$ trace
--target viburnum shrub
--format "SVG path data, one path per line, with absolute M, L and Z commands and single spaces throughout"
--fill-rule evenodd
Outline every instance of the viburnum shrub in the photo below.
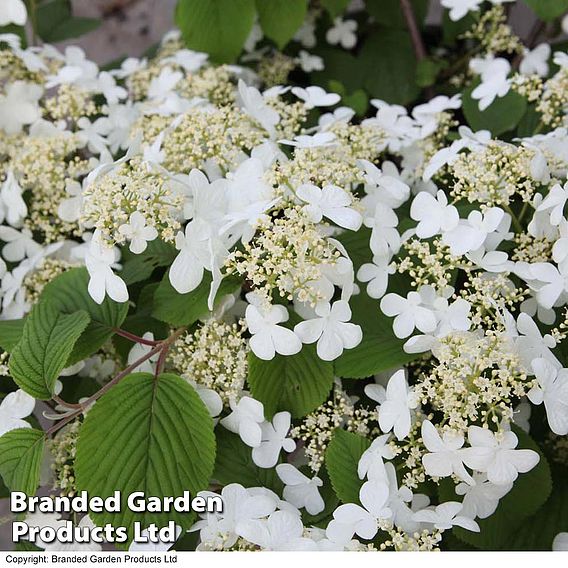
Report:
M 103 71 L 76 46 L 26 45 L 20 29 L 27 16 L 22 0 L 9 0 L 0 24 L 14 26 L 0 36 L 0 214 L 1 324 L 0 474 L 7 490 L 34 495 L 40 486 L 56 495 L 125 496 L 139 490 L 156 497 L 221 494 L 225 510 L 207 514 L 104 512 L 71 519 L 81 527 L 178 524 L 177 550 L 372 550 L 546 549 L 567 547 L 568 527 L 568 313 L 568 224 L 564 211 L 568 196 L 568 60 L 558 23 L 568 7 L 566 0 L 526 1 L 539 18 L 525 45 L 506 22 L 511 1 L 443 0 L 443 22 L 424 26 L 425 2 L 368 1 L 365 9 L 344 13 L 348 2 L 290 0 L 267 3 L 244 0 L 181 0 L 176 14 L 180 31 L 167 34 L 151 57 L 131 58 Z M 67 518 L 54 513 L 31 513 L 29 525 L 59 527 Z M 34 19 L 34 33 L 54 32 Z M 101 546 L 75 542 L 71 550 Z

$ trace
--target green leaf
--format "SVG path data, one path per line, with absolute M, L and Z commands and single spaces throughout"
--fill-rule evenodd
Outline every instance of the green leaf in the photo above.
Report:
M 321 360 L 316 353 L 315 345 L 305 345 L 298 354 L 290 356 L 277 355 L 270 361 L 261 360 L 251 352 L 249 356 L 249 371 L 248 382 L 252 393 L 255 398 L 263 403 L 266 415 L 270 417 L 279 410 L 289 410 L 293 417 L 302 417 L 321 405 L 327 398 L 333 385 L 334 376 L 332 363 Z
M 369 14 L 373 16 L 376 21 L 384 26 L 396 28 L 408 28 L 400 4 L 400 0 L 366 0 L 366 6 Z M 420 26 L 424 22 L 428 9 L 428 0 L 412 0 L 411 3 L 417 22 Z
M 20 340 L 23 332 L 25 319 L 19 319 L 15 320 L 0 320 L 0 348 L 7 352 L 11 352 L 16 345 Z
M 360 344 L 353 349 L 344 351 L 342 355 L 335 361 L 335 372 L 340 377 L 357 379 L 369 377 L 380 372 L 402 366 L 416 358 L 417 354 L 409 354 L 403 351 L 404 340 L 397 339 L 392 330 L 392 319 L 384 315 L 380 310 L 379 301 L 371 299 L 366 294 L 361 293 L 350 300 L 353 316 L 351 321 L 361 326 L 363 331 L 363 338 Z
M 101 20 L 93 18 L 77 17 L 71 17 L 58 25 L 53 30 L 49 32 L 47 41 L 52 42 L 58 42 L 81 36 L 97 29 L 102 24 Z
M 36 9 L 35 20 L 36 18 L 36 33 L 45 41 L 52 41 L 52 33 L 58 26 L 62 24 L 68 19 L 72 17 L 71 5 L 69 0 L 52 0 L 50 1 L 41 3 Z
M 457 39 L 467 31 L 470 30 L 475 23 L 476 19 L 474 13 L 467 13 L 464 17 L 457 21 L 454 21 L 449 18 L 449 10 L 444 10 L 442 22 L 443 38 L 444 43 L 451 46 L 455 45 Z
M 208 53 L 215 62 L 231 62 L 238 56 L 252 28 L 255 17 L 255 0 L 179 0 L 176 10 L 175 20 L 188 47 L 194 50 Z
M 237 434 L 233 433 L 219 425 L 216 429 L 217 452 L 214 475 L 214 479 L 224 486 L 233 483 L 238 483 L 246 487 L 266 487 L 281 495 L 283 485 L 276 473 L 275 468 L 266 469 L 258 467 L 253 461 L 251 448 L 245 445 Z
M 526 111 L 527 107 L 526 99 L 517 93 L 511 91 L 504 97 L 495 99 L 489 107 L 483 111 L 479 111 L 479 101 L 472 98 L 471 94 L 477 85 L 477 83 L 465 91 L 463 97 L 463 111 L 468 122 L 473 131 L 484 130 L 489 130 L 494 137 L 514 129 L 518 125 Z
M 438 74 L 444 66 L 441 62 L 432 60 L 429 57 L 421 60 L 417 63 L 416 82 L 420 87 L 426 87 L 434 85 Z
M 536 513 L 549 497 L 552 487 L 550 469 L 547 461 L 537 444 L 523 431 L 518 428 L 513 427 L 515 433 L 519 439 L 518 449 L 531 449 L 540 453 L 540 463 L 527 474 L 520 474 L 511 491 L 501 500 L 495 513 L 486 519 L 477 519 L 481 530 L 478 534 L 457 527 L 452 531 L 460 540 L 481 550 L 507 550 L 507 544 L 517 530 L 525 524 L 527 517 Z M 441 501 L 458 500 L 453 491 L 454 483 L 440 484 L 440 497 Z
M 154 512 L 134 513 L 126 505 L 127 496 L 135 491 L 143 491 L 148 497 L 182 496 L 184 490 L 189 490 L 192 496 L 208 487 L 215 460 L 215 440 L 212 417 L 194 389 L 184 380 L 174 374 L 163 374 L 157 377 L 147 373 L 137 373 L 128 376 L 107 392 L 89 411 L 81 428 L 75 466 L 77 487 L 88 492 L 90 496 L 109 497 L 116 489 L 121 492 L 123 502 L 120 512 L 91 514 L 92 520 L 99 525 L 127 526 L 129 531 L 135 521 L 141 521 L 143 528 L 153 523 L 163 527 L 171 519 L 186 530 L 193 523 L 193 515 L 176 512 Z
M 129 285 L 146 280 L 150 277 L 156 268 L 171 265 L 177 253 L 174 246 L 159 239 L 155 239 L 154 241 L 150 241 L 146 250 L 140 254 L 129 254 L 123 265 L 121 273 L 121 278 Z
M 46 285 L 40 297 L 40 302 L 47 300 L 61 313 L 68 314 L 83 310 L 89 314 L 91 321 L 87 328 L 77 342 L 68 363 L 70 365 L 89 356 L 98 350 L 114 333 L 113 329 L 120 327 L 128 312 L 129 302 L 119 303 L 115 302 L 108 297 L 99 305 L 89 296 L 88 289 L 89 276 L 86 268 L 75 268 L 65 272 Z
M 40 470 L 44 447 L 44 432 L 30 428 L 22 428 L 9 431 L 0 437 L 0 474 L 7 487 L 12 491 L 22 491 L 29 495 L 34 495 L 39 484 Z
M 536 14 L 539 18 L 545 21 L 551 21 L 565 14 L 568 10 L 568 0 L 523 0 Z
M 276 43 L 279 49 L 283 49 L 303 23 L 307 10 L 307 0 L 256 0 L 256 6 L 261 27 L 265 35 Z
M 359 503 L 359 492 L 363 481 L 359 479 L 357 472 L 358 463 L 361 456 L 370 445 L 370 441 L 368 439 L 348 431 L 337 429 L 326 451 L 325 458 L 326 467 L 334 490 L 338 498 L 344 503 Z
M 334 19 L 345 11 L 351 0 L 320 0 L 320 4 L 326 9 L 330 16 L 330 17 Z
M 21 340 L 15 347 L 10 357 L 9 363 L 10 373 L 18 385 L 25 391 L 32 396 L 39 399 L 51 399 L 54 385 L 62 370 L 66 367 L 74 345 L 89 323 L 89 315 L 84 311 L 80 311 L 67 315 L 59 313 L 55 306 L 49 302 L 44 301 L 35 305 L 25 322 Z
M 368 38 L 362 48 L 358 58 L 363 66 L 365 89 L 374 97 L 379 98 L 389 103 L 394 103 L 404 105 L 412 102 L 421 92 L 415 81 L 416 73 L 416 60 L 409 33 L 405 30 L 399 29 L 387 29 L 378 31 Z
M 169 273 L 166 273 L 154 295 L 154 306 L 152 314 L 155 318 L 175 326 L 190 325 L 194 323 L 200 318 L 209 313 L 207 302 L 210 290 L 211 280 L 209 273 L 205 275 L 200 285 L 194 290 L 185 294 L 178 293 L 171 285 L 169 279 Z M 227 277 L 221 283 L 215 299 L 217 301 L 227 294 L 235 292 L 239 285 L 238 280 L 232 277 Z

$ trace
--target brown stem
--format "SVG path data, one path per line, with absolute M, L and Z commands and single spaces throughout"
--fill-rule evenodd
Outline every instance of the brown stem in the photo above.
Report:
M 158 343 L 155 347 L 131 364 L 118 374 L 84 402 L 80 404 L 78 409 L 74 412 L 61 420 L 45 432 L 46 437 L 52 435 L 68 423 L 73 420 L 89 408 L 89 406 L 97 400 L 123 378 L 129 374 L 143 363 L 159 352 L 166 351 L 171 343 L 185 331 L 185 328 L 180 328 L 166 339 Z
M 81 404 L 70 403 L 65 401 L 58 396 L 59 395 L 53 394 L 52 398 L 56 403 L 67 408 L 82 408 Z
M 156 346 L 160 344 L 160 341 L 147 339 L 144 338 L 127 331 L 119 328 L 115 328 L 114 331 L 116 334 L 132 341 L 138 343 L 151 346 Z
M 419 61 L 426 58 L 427 54 L 422 38 L 416 19 L 410 0 L 400 0 L 401 8 L 409 30 L 413 46 L 417 60 Z

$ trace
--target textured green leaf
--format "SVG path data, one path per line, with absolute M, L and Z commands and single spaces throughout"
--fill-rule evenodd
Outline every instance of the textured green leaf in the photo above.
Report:
M 565 14 L 568 10 L 568 0 L 523 0 L 536 14 L 541 20 L 549 21 L 553 20 Z
M 266 487 L 280 494 L 282 490 L 283 485 L 276 473 L 275 468 L 268 469 L 260 468 L 252 461 L 252 449 L 245 445 L 237 434 L 233 433 L 219 425 L 216 429 L 217 452 L 214 475 L 214 479 L 223 485 L 227 485 L 231 483 L 238 483 L 246 487 Z
M 170 284 L 168 272 L 166 273 L 154 295 L 154 306 L 152 315 L 157 319 L 175 326 L 190 325 L 209 312 L 207 302 L 211 284 L 211 278 L 208 272 L 200 285 L 194 290 L 185 294 L 179 294 Z M 232 293 L 238 288 L 239 284 L 235 278 L 227 277 L 222 281 L 216 296 L 216 301 L 228 293 Z
M 404 342 L 396 337 L 392 330 L 392 319 L 387 317 L 380 311 L 379 302 L 362 293 L 350 299 L 353 316 L 351 321 L 361 326 L 363 331 L 363 338 L 360 344 L 353 349 L 344 351 L 342 355 L 335 361 L 335 371 L 338 376 L 345 378 L 365 378 L 386 370 L 401 366 L 415 359 L 418 355 L 405 353 L 403 349 Z
M 35 305 L 25 322 L 21 340 L 14 348 L 9 361 L 10 373 L 18 385 L 25 391 L 32 396 L 39 399 L 51 399 L 54 385 L 62 370 L 66 367 L 74 345 L 89 323 L 89 315 L 84 311 L 78 311 L 67 315 L 59 313 L 55 307 L 50 302 L 44 301 Z
M 327 398 L 332 387 L 334 378 L 333 366 L 331 362 L 322 361 L 316 354 L 316 349 L 314 345 L 305 345 L 298 354 L 290 356 L 277 355 L 270 361 L 261 360 L 251 352 L 249 356 L 249 373 L 248 382 L 253 396 L 264 404 L 265 414 L 270 417 L 279 410 L 289 410 L 293 417 L 302 417 L 321 405 Z
M 472 98 L 471 94 L 473 90 L 477 85 L 475 84 L 465 91 L 463 97 L 463 111 L 468 122 L 473 131 L 484 130 L 489 130 L 495 137 L 513 129 L 518 125 L 526 111 L 527 107 L 526 99 L 517 93 L 511 91 L 504 97 L 495 99 L 491 105 L 483 111 L 479 111 L 479 101 Z
M 188 47 L 194 50 L 208 53 L 215 62 L 231 62 L 238 56 L 249 34 L 255 19 L 255 0 L 178 0 L 175 19 L 178 26 Z
M 30 428 L 22 428 L 10 431 L 0 437 L 0 474 L 7 487 L 12 491 L 22 491 L 29 495 L 34 495 L 39 483 L 40 469 L 44 446 L 44 432 Z
M 114 333 L 113 329 L 120 327 L 128 312 L 129 302 L 119 303 L 115 302 L 108 297 L 99 305 L 89 296 L 88 289 L 89 276 L 86 268 L 75 268 L 61 274 L 46 286 L 41 294 L 40 301 L 49 300 L 59 312 L 66 314 L 73 313 L 79 310 L 84 310 L 90 315 L 91 322 L 76 344 L 68 364 L 72 364 L 89 356 L 98 350 Z
M 358 463 L 361 456 L 370 445 L 370 441 L 368 439 L 348 431 L 337 429 L 325 453 L 325 464 L 334 490 L 338 498 L 344 503 L 359 503 L 359 492 L 363 481 L 359 479 L 357 472 Z
M 0 320 L 0 346 L 4 351 L 11 352 L 18 342 L 20 341 L 24 327 L 25 319 L 19 319 L 15 320 Z
M 123 268 L 120 274 L 122 279 L 129 285 L 146 280 L 150 277 L 156 268 L 171 265 L 177 253 L 175 247 L 159 239 L 155 239 L 154 241 L 150 241 L 146 250 L 140 254 L 129 254 L 123 264 Z
M 507 550 L 507 544 L 517 530 L 525 524 L 527 517 L 536 513 L 549 497 L 552 486 L 550 470 L 547 460 L 531 437 L 518 428 L 514 427 L 515 432 L 519 439 L 518 449 L 531 449 L 538 452 L 541 458 L 539 464 L 529 472 L 525 474 L 520 474 L 511 491 L 501 500 L 495 513 L 486 519 L 477 519 L 481 531 L 476 533 L 456 527 L 452 531 L 460 540 L 481 550 Z M 454 483 L 441 483 L 440 490 L 440 501 L 460 500 L 453 491 Z
M 123 502 L 120 513 L 91 514 L 95 524 L 132 527 L 133 521 L 140 521 L 144 527 L 152 523 L 163 526 L 171 519 L 186 530 L 193 522 L 193 515 L 178 512 L 134 513 L 126 505 L 127 496 L 135 491 L 143 491 L 148 496 L 181 496 L 184 490 L 189 490 L 192 496 L 208 487 L 215 460 L 215 440 L 212 417 L 194 389 L 184 380 L 174 374 L 163 374 L 156 378 L 150 373 L 137 373 L 128 376 L 107 392 L 88 413 L 81 428 L 75 465 L 78 490 L 86 490 L 90 496 L 109 497 L 116 489 L 121 492 Z
M 343 13 L 349 4 L 350 0 L 320 0 L 320 4 L 324 7 L 332 18 L 336 17 Z
M 389 103 L 404 104 L 410 103 L 420 94 L 420 89 L 416 84 L 416 60 L 409 33 L 402 29 L 380 30 L 372 35 L 365 41 L 358 58 L 363 67 L 361 71 L 364 75 L 364 86 L 371 96 L 384 100 Z
M 294 35 L 302 24 L 306 15 L 307 9 L 307 0 L 256 0 L 256 6 L 261 27 L 265 35 L 274 41 L 281 50 Z

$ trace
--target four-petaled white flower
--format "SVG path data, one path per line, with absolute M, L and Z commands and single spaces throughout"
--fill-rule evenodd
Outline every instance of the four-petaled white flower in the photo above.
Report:
M 448 200 L 446 194 L 440 190 L 435 197 L 426 192 L 420 192 L 414 199 L 411 206 L 410 214 L 411 218 L 419 222 L 416 228 L 416 233 L 418 237 L 425 239 L 429 238 L 441 232 L 451 231 L 458 225 L 459 219 L 459 214 L 455 206 L 448 204 Z
M 21 132 L 23 126 L 32 124 L 42 116 L 38 102 L 43 93 L 43 88 L 39 85 L 35 83 L 30 83 L 19 81 L 9 82 L 5 88 L 5 94 L 0 95 L 0 129 L 2 129 L 8 134 L 16 134 Z
M 502 485 L 496 485 L 488 480 L 486 474 L 482 473 L 474 473 L 473 478 L 476 485 L 472 485 L 465 483 L 460 483 L 455 488 L 456 494 L 464 496 L 462 504 L 463 507 L 461 513 L 466 517 L 473 519 L 477 518 L 484 519 L 491 516 L 496 510 L 500 499 L 506 495 L 513 487 L 513 483 Z
M 148 242 L 157 238 L 158 233 L 155 227 L 146 225 L 146 220 L 143 214 L 138 211 L 135 211 L 130 215 L 129 222 L 119 226 L 118 230 L 130 243 L 129 250 L 135 254 L 140 254 L 146 250 Z
M 350 49 L 354 47 L 357 41 L 356 31 L 358 26 L 356 20 L 343 20 L 339 17 L 334 19 L 333 26 L 329 28 L 326 34 L 326 38 L 327 42 L 333 45 L 340 44 L 345 49 Z
M 471 92 L 471 97 L 479 101 L 479 110 L 484 111 L 492 104 L 496 97 L 504 97 L 510 90 L 511 83 L 508 77 L 511 67 L 509 61 L 503 58 L 493 58 L 492 56 L 484 59 L 479 59 L 475 58 L 470 61 L 470 68 L 476 73 L 481 74 L 481 83 Z
M 268 106 L 261 93 L 254 86 L 248 86 L 241 78 L 238 84 L 239 95 L 245 111 L 248 114 L 255 120 L 273 137 L 275 133 L 275 126 L 280 122 L 280 116 L 276 110 Z
M 380 404 L 379 411 L 379 425 L 382 431 L 387 433 L 392 430 L 399 441 L 403 439 L 410 433 L 412 418 L 411 410 L 418 406 L 418 401 L 416 396 L 412 389 L 409 389 L 404 370 L 398 370 L 390 379 L 386 388 L 386 396 L 384 401 Z
M 376 438 L 360 457 L 358 464 L 357 472 L 360 479 L 368 478 L 369 479 L 386 479 L 386 473 L 384 459 L 389 460 L 394 458 L 395 454 L 393 450 L 388 444 L 390 438 L 390 434 L 384 434 Z
M 411 291 L 405 298 L 395 293 L 390 293 L 383 297 L 380 304 L 380 308 L 384 314 L 390 317 L 395 317 L 393 324 L 393 330 L 396 336 L 402 339 L 411 335 L 415 328 L 424 333 L 431 333 L 436 329 L 437 323 L 436 317 L 431 309 L 423 306 L 423 299 L 420 292 Z
M 437 529 L 442 530 L 446 530 L 450 529 L 454 526 L 458 526 L 474 532 L 479 532 L 481 527 L 473 520 L 463 515 L 458 514 L 462 511 L 462 504 L 457 502 L 447 502 L 439 505 L 432 509 L 428 508 L 417 512 L 413 515 L 414 520 L 424 523 L 432 524 Z
M 362 340 L 362 331 L 360 326 L 349 322 L 352 314 L 348 303 L 343 300 L 338 300 L 331 305 L 327 302 L 319 302 L 314 310 L 318 317 L 301 322 L 295 326 L 294 332 L 301 341 L 308 344 L 317 342 L 317 354 L 322 360 L 329 361 L 334 360 L 341 355 L 344 349 L 351 349 L 357 346 Z
M 35 399 L 20 389 L 6 395 L 0 404 L 0 436 L 12 430 L 22 428 L 31 428 L 30 424 L 23 419 L 27 417 L 33 412 L 35 405 Z
M 261 441 L 259 445 L 253 447 L 252 458 L 255 464 L 262 468 L 271 468 L 276 465 L 282 449 L 289 453 L 295 450 L 296 446 L 296 442 L 288 436 L 291 424 L 291 416 L 289 412 L 284 411 L 275 414 L 271 422 L 266 421 L 261 424 Z
M 261 425 L 264 421 L 264 408 L 262 403 L 251 397 L 244 396 L 237 402 L 230 400 L 231 414 L 221 420 L 221 423 L 224 427 L 240 436 L 244 443 L 251 447 L 258 447 L 262 440 L 262 432 Z
M 280 464 L 276 466 L 277 474 L 285 485 L 283 492 L 283 498 L 288 502 L 298 508 L 305 508 L 309 514 L 315 515 L 324 510 L 325 506 L 324 501 L 319 492 L 318 488 L 323 486 L 323 482 L 319 477 L 315 476 L 311 479 L 304 474 L 291 464 Z
M 332 106 L 340 101 L 340 96 L 335 93 L 329 93 L 319 86 L 310 86 L 306 88 L 294 87 L 291 92 L 297 97 L 304 101 L 304 105 L 309 109 L 316 107 Z
M 267 309 L 250 304 L 246 310 L 245 316 L 251 336 L 249 343 L 254 354 L 262 360 L 272 360 L 276 353 L 283 355 L 294 355 L 302 349 L 302 342 L 295 332 L 280 325 L 289 320 L 289 313 L 285 306 L 279 305 L 272 305 Z

